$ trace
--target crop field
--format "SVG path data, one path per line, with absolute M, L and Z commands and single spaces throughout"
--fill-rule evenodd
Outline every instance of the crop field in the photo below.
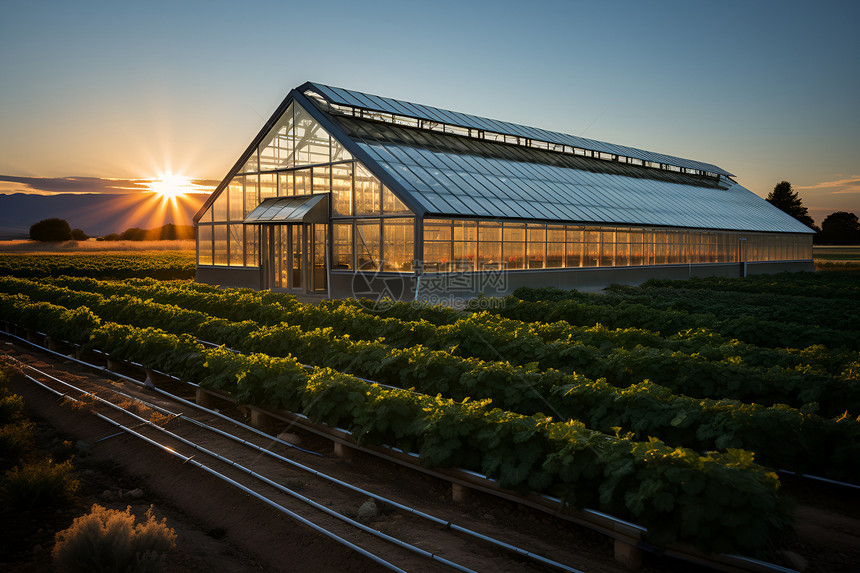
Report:
M 92 265 L 63 265 L 48 257 L 0 257 L 0 319 L 231 394 L 239 402 L 304 413 L 310 420 L 351 430 L 362 444 L 384 444 L 419 454 L 422 464 L 479 471 L 515 491 L 553 494 L 578 507 L 590 507 L 645 526 L 653 543 L 686 542 L 704 550 L 759 555 L 792 530 L 792 502 L 781 493 L 778 469 L 858 483 L 860 475 L 860 271 L 648 282 L 640 287 L 612 287 L 597 295 L 548 289 L 521 289 L 490 311 L 471 312 L 401 303 L 376 313 L 354 299 L 302 304 L 290 295 L 144 278 L 158 260 L 85 258 Z M 156 276 L 181 279 L 182 260 L 165 257 L 170 270 Z

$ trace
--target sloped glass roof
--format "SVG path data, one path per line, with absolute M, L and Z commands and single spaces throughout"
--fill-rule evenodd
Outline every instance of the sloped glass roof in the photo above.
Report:
M 522 149 L 489 142 L 463 139 L 440 133 L 421 134 L 418 140 L 414 130 L 338 116 L 335 120 L 355 144 L 392 178 L 430 215 L 466 217 L 533 219 L 548 221 L 683 227 L 725 230 L 808 233 L 810 229 L 733 181 L 712 179 L 530 149 Z
M 333 104 L 348 106 L 448 124 L 465 128 L 472 128 L 496 133 L 516 136 L 549 143 L 563 145 L 651 162 L 704 171 L 720 175 L 731 176 L 732 174 L 712 164 L 677 157 L 599 141 L 576 136 L 442 109 L 310 82 L 305 85 Z

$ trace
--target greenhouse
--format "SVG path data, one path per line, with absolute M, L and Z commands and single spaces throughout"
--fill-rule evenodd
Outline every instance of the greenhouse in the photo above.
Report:
M 198 236 L 197 280 L 208 283 L 285 291 L 307 298 L 382 297 L 436 301 L 508 293 L 520 286 L 596 289 L 613 283 L 638 284 L 647 279 L 812 270 L 812 230 L 735 182 L 731 173 L 710 164 L 308 82 L 291 91 L 194 218 Z

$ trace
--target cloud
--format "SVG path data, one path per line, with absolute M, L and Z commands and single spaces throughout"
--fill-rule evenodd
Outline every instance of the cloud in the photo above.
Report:
M 150 184 L 154 179 L 119 179 L 88 177 L 69 177 L 51 178 L 27 177 L 0 175 L 0 193 L 17 193 L 50 195 L 62 193 L 83 194 L 88 193 L 119 194 L 143 192 L 150 191 Z M 189 192 L 195 192 L 206 193 L 210 192 L 218 185 L 219 181 L 204 179 L 195 179 L 190 181 L 191 185 Z
M 795 186 L 795 189 L 823 190 L 832 195 L 843 194 L 849 194 L 860 193 L 860 175 L 853 175 L 849 177 L 833 181 L 828 181 L 806 186 Z

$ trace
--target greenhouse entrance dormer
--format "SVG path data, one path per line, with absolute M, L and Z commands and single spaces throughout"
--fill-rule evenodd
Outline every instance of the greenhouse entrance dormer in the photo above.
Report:
M 285 197 L 265 198 L 243 221 L 244 225 L 258 225 L 260 229 L 261 247 L 260 267 L 265 288 L 284 290 L 297 294 L 327 294 L 329 265 L 328 260 L 328 220 L 329 194 L 319 194 Z

